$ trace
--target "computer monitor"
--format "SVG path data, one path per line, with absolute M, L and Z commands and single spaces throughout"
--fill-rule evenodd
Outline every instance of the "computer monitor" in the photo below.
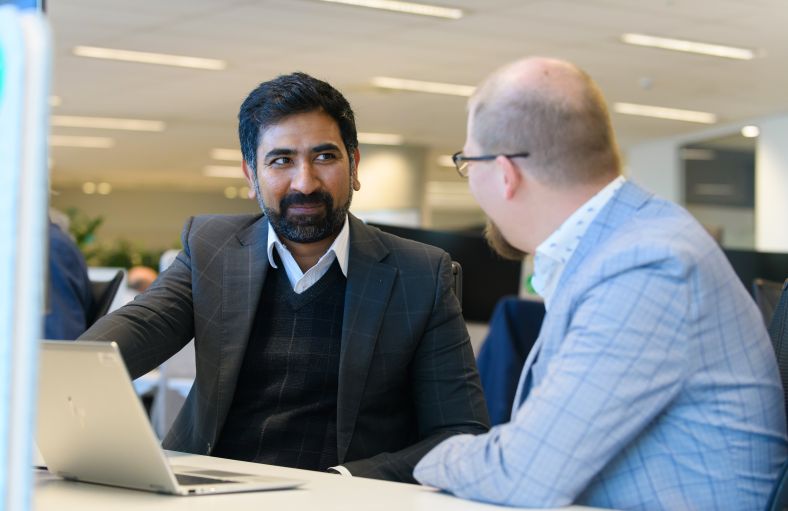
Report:
M 462 304 L 463 315 L 466 321 L 488 322 L 496 302 L 505 295 L 518 295 L 520 284 L 521 262 L 505 260 L 492 251 L 483 236 L 481 228 L 470 231 L 450 232 L 377 224 L 370 224 L 392 234 L 438 247 L 449 253 L 452 260 L 459 262 L 463 269 Z

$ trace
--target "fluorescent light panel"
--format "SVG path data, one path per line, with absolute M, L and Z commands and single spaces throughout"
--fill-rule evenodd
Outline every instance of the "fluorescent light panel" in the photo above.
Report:
M 243 157 L 241 151 L 236 149 L 220 148 L 215 148 L 211 150 L 211 159 L 225 161 L 243 161 Z
M 70 136 L 58 135 L 49 135 L 49 143 L 51 146 L 64 147 L 89 148 L 112 148 L 115 144 L 114 139 L 107 137 Z
M 137 131 L 144 131 L 159 132 L 165 130 L 165 123 L 162 121 L 133 119 L 68 116 L 55 115 L 51 117 L 51 125 L 59 127 L 93 128 L 98 129 L 107 129 Z
M 321 0 L 328 3 L 341 4 L 390 11 L 408 14 L 418 15 L 456 20 L 462 18 L 464 13 L 461 9 L 445 7 L 427 4 L 390 0 Z
M 222 70 L 226 68 L 226 62 L 221 60 L 206 58 L 174 55 L 107 48 L 87 46 L 77 46 L 73 49 L 73 53 L 77 56 L 121 61 L 191 68 L 207 70 Z
M 717 120 L 716 114 L 711 113 L 647 105 L 627 103 L 614 103 L 614 111 L 621 114 L 633 115 L 656 118 L 706 124 L 715 124 Z
M 626 33 L 621 36 L 621 41 L 627 44 L 641 46 L 706 55 L 724 58 L 744 60 L 752 60 L 755 56 L 755 52 L 749 49 L 677 39 L 634 33 Z
M 397 134 L 379 133 L 365 132 L 358 133 L 358 143 L 368 144 L 385 145 L 401 145 L 404 140 L 404 136 Z
M 742 127 L 741 132 L 742 136 L 749 138 L 755 138 L 759 136 L 760 132 L 759 127 L 754 125 L 749 125 Z
M 203 168 L 203 175 L 208 177 L 229 178 L 244 178 L 243 172 L 239 166 L 232 166 L 210 165 Z
M 377 87 L 388 89 L 441 94 L 468 97 L 472 95 L 475 90 L 474 86 L 435 82 L 405 79 L 390 77 L 373 77 L 372 84 Z

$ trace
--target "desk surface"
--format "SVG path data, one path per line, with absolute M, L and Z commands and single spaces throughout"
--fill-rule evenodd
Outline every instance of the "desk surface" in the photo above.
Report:
M 178 455 L 177 465 L 216 468 L 307 480 L 306 484 L 299 489 L 275 491 L 184 497 L 163 495 L 91 484 L 65 481 L 44 471 L 36 471 L 33 508 L 37 511 L 148 510 L 158 509 L 199 511 L 204 510 L 229 509 L 233 511 L 260 510 L 377 511 L 478 511 L 507 509 L 502 507 L 461 500 L 426 487 L 361 478 L 344 477 L 338 475 L 193 455 Z M 593 508 L 574 506 L 566 509 L 576 511 Z

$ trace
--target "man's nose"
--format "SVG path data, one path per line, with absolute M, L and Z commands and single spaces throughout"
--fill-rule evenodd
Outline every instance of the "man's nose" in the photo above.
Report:
M 316 170 L 311 161 L 305 161 L 296 167 L 295 174 L 292 179 L 290 188 L 295 191 L 308 195 L 320 188 L 320 180 L 316 173 Z

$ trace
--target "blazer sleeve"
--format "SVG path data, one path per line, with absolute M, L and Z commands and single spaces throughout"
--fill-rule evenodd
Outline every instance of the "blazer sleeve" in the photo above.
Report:
M 77 340 L 113 341 L 118 344 L 131 377 L 136 378 L 157 367 L 185 346 L 194 336 L 194 319 L 192 295 L 192 273 L 189 240 L 189 235 L 194 219 L 190 218 L 185 225 L 182 236 L 183 248 L 172 265 L 158 277 L 148 290 L 123 307 L 100 319 Z
M 632 267 L 596 284 L 590 292 L 578 298 L 559 352 L 548 360 L 544 379 L 532 389 L 509 423 L 494 427 L 488 434 L 474 437 L 465 435 L 452 438 L 433 449 L 416 467 L 415 475 L 420 482 L 448 491 L 459 497 L 509 506 L 536 507 L 557 507 L 570 505 L 606 465 L 639 435 L 679 392 L 686 378 L 688 353 L 686 331 L 692 305 L 687 277 L 682 267 L 669 260 L 640 267 Z
M 469 337 L 461 312 L 459 303 L 451 287 L 451 262 L 448 254 L 443 253 L 440 259 L 436 281 L 435 298 L 426 329 L 415 352 L 410 375 L 412 381 L 413 401 L 418 423 L 419 441 L 397 452 L 380 454 L 372 457 L 343 464 L 353 475 L 374 478 L 416 483 L 413 477 L 413 468 L 425 454 L 443 440 L 457 434 L 480 434 L 489 430 L 489 418 Z

